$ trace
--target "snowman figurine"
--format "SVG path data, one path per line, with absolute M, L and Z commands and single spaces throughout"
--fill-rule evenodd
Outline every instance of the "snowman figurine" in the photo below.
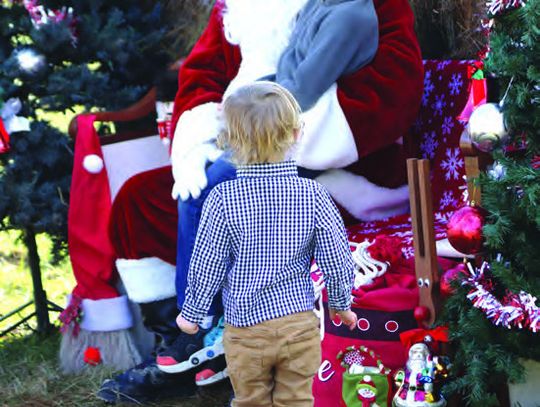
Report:
M 357 390 L 357 395 L 362 404 L 362 407 L 379 407 L 377 403 L 375 403 L 377 395 L 377 389 L 374 383 L 369 375 L 363 377 L 362 381 L 358 383 L 356 388 Z

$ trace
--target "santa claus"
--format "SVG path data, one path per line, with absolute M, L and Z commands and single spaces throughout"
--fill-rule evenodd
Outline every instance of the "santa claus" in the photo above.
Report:
M 235 176 L 234 168 L 223 158 L 214 141 L 221 128 L 220 104 L 229 92 L 242 85 L 276 73 L 280 57 L 288 45 L 299 11 L 314 2 L 329 7 L 350 2 L 346 0 L 218 0 L 213 9 L 207 27 L 180 69 L 173 121 L 177 122 L 172 148 L 172 175 L 170 167 L 143 173 L 129 180 L 118 194 L 112 208 L 110 234 L 118 259 L 116 264 L 129 298 L 140 305 L 147 327 L 163 336 L 165 345 L 175 344 L 192 349 L 181 354 L 176 351 L 161 354 L 160 366 L 172 366 L 169 372 L 182 372 L 185 368 L 185 356 L 200 348 L 203 338 L 179 339 L 179 332 L 174 325 L 174 318 L 182 304 L 186 277 L 202 205 L 209 190 L 218 183 Z M 379 45 L 374 58 L 367 66 L 342 75 L 304 115 L 305 137 L 294 153 L 302 173 L 323 183 L 350 219 L 376 219 L 406 211 L 408 196 L 405 186 L 405 151 L 403 139 L 418 110 L 422 91 L 423 73 L 420 52 L 413 29 L 413 15 L 407 0 L 373 0 L 378 20 Z M 178 386 L 179 377 L 162 373 L 145 365 L 144 369 L 128 371 L 104 385 L 100 394 L 109 401 L 127 394 L 159 394 L 160 388 Z M 220 303 L 216 300 L 214 311 L 219 314 Z M 178 254 L 174 245 L 178 234 Z

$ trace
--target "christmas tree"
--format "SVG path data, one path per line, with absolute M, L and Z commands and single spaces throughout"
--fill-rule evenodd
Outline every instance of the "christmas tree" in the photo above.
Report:
M 493 107 L 500 108 L 506 129 L 497 134 L 480 134 L 477 145 L 491 152 L 495 161 L 491 168 L 480 179 L 482 207 L 488 211 L 487 220 L 483 230 L 485 241 L 484 265 L 469 266 L 468 274 L 461 279 L 461 288 L 446 302 L 446 316 L 456 351 L 454 358 L 454 371 L 457 377 L 445 389 L 450 392 L 460 392 L 470 406 L 491 406 L 500 404 L 497 394 L 507 383 L 522 380 L 524 371 L 521 362 L 525 359 L 540 360 L 540 312 L 534 301 L 540 296 L 540 177 L 539 161 L 540 147 L 540 0 L 517 1 L 493 0 L 488 2 L 490 21 L 490 43 L 485 65 L 487 73 L 496 79 L 500 96 Z
M 52 238 L 54 258 L 59 259 L 65 254 L 70 178 L 73 157 L 72 144 L 66 133 L 66 128 L 57 129 L 50 119 L 64 116 L 64 126 L 76 112 L 95 110 L 112 110 L 125 107 L 139 99 L 160 77 L 174 59 L 185 53 L 192 40 L 185 23 L 193 17 L 194 2 L 182 1 L 172 2 L 119 0 L 115 1 L 93 0 L 53 1 L 25 0 L 2 0 L 0 4 L 0 106 L 2 113 L 0 132 L 0 230 L 19 229 L 29 252 L 29 263 L 32 271 L 38 312 L 38 330 L 45 331 L 49 328 L 46 300 L 41 284 L 35 234 L 46 233 Z M 180 48 L 170 51 L 170 27 L 175 27 L 175 35 L 184 35 L 184 40 L 174 43 Z M 175 9 L 175 13 L 169 13 L 167 7 Z

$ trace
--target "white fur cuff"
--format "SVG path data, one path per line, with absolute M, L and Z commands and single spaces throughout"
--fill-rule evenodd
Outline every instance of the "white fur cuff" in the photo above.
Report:
M 304 131 L 298 142 L 295 157 L 299 166 L 316 170 L 321 170 L 344 167 L 358 160 L 358 153 L 353 134 L 337 98 L 337 85 L 334 83 L 319 99 L 313 107 L 302 115 L 305 124 Z
M 116 331 L 130 328 L 133 324 L 133 320 L 127 296 L 120 296 L 120 297 L 97 300 L 83 299 L 81 303 L 82 320 L 80 325 L 82 329 L 89 331 L 98 331 L 103 332 Z
M 136 303 L 145 303 L 162 300 L 176 295 L 175 282 L 176 269 L 174 265 L 168 263 L 156 257 L 151 257 L 140 259 L 118 259 L 115 263 L 129 298 Z

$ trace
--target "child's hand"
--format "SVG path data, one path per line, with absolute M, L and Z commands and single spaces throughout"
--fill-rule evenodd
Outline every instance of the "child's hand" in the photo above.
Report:
M 176 319 L 176 322 L 181 331 L 188 334 L 195 334 L 198 332 L 199 328 L 198 324 L 194 323 L 188 321 L 179 314 Z
M 343 323 L 344 324 L 349 327 L 350 330 L 352 330 L 356 327 L 357 319 L 357 315 L 349 309 L 350 310 L 342 311 L 337 311 L 333 309 L 330 308 L 329 311 L 330 317 L 332 320 L 338 315 Z

